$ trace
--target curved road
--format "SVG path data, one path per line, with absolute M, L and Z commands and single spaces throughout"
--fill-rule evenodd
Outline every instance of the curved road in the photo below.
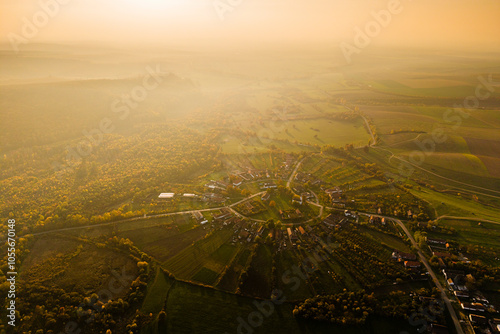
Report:
M 466 186 L 475 188 L 491 192 L 500 194 L 500 191 L 495 190 L 478 186 L 470 184 L 449 178 L 443 176 L 426 169 L 421 167 L 416 164 L 410 162 L 397 156 L 391 151 L 385 148 L 377 146 L 371 146 L 375 149 L 384 150 L 390 153 L 391 155 L 390 159 L 394 158 L 410 165 L 432 175 L 443 179 L 449 181 L 464 185 Z M 491 197 L 500 198 L 500 197 L 491 195 L 486 195 Z M 466 191 L 473 192 L 475 191 L 468 190 Z

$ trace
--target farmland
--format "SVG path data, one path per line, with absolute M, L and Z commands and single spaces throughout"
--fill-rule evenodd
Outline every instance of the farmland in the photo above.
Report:
M 69 321 L 79 321 L 83 333 L 104 332 L 123 333 L 235 333 L 256 309 L 263 318 L 254 331 L 270 333 L 363 333 L 418 332 L 408 319 L 407 306 L 423 306 L 422 300 L 441 301 L 443 294 L 458 306 L 459 299 L 447 284 L 442 294 L 428 272 L 427 261 L 441 283 L 448 284 L 441 271 L 446 268 L 463 272 L 472 294 L 483 294 L 498 309 L 500 201 L 498 83 L 477 108 L 449 115 L 450 108 L 475 92 L 479 76 L 498 68 L 497 58 L 450 60 L 448 56 L 422 55 L 428 62 L 426 66 L 378 55 L 376 67 L 362 61 L 349 67 L 335 66 L 323 58 L 285 59 L 271 55 L 267 68 L 255 67 L 251 54 L 238 59 L 246 68 L 230 62 L 190 63 L 174 53 L 163 60 L 169 67 L 179 63 L 179 73 L 161 74 L 166 86 L 154 92 L 122 122 L 105 108 L 121 90 L 140 83 L 137 79 L 83 80 L 14 85 L 2 91 L 3 118 L 19 128 L 17 132 L 2 123 L 3 137 L 0 214 L 6 219 L 18 219 L 20 308 L 24 318 L 20 331 L 62 332 Z M 117 131 L 103 135 L 98 146 L 80 133 L 106 117 L 113 118 Z M 23 102 L 27 93 L 43 110 L 42 97 L 61 99 L 42 122 L 40 110 Z M 65 158 L 83 139 L 93 150 L 79 160 Z M 453 328 L 449 309 L 434 321 Z M 115 284 L 124 274 L 127 279 L 121 290 Z M 218 66 L 233 68 L 235 73 L 218 71 Z M 85 100 L 92 112 L 82 116 Z M 267 316 L 260 305 L 273 305 Z M 460 309 L 460 320 L 468 321 L 467 313 Z M 436 140 L 436 131 L 442 131 L 446 139 Z M 51 162 L 68 167 L 54 171 Z M 69 102 L 78 105 L 65 115 Z M 367 321 L 363 323 L 352 320 L 354 314 Z M 4 277 L 9 269 L 3 264 L 0 274 Z M 325 302 L 336 309 L 328 314 Z M 370 305 L 382 305 L 380 310 L 370 310 Z M 1 285 L 2 292 L 8 292 L 8 284 Z M 23 116 L 33 120 L 26 125 Z M 88 326 L 83 322 L 95 318 Z

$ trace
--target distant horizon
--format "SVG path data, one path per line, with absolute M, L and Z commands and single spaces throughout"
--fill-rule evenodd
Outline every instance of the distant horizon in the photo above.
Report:
M 500 22 L 497 17 L 500 12 L 500 1 L 484 0 L 479 4 L 466 0 L 413 1 L 405 0 L 386 0 L 346 2 L 321 0 L 311 3 L 300 0 L 292 2 L 277 0 L 234 1 L 230 7 L 226 1 L 198 0 L 185 1 L 173 0 L 103 0 L 74 0 L 70 1 L 54 0 L 25 0 L 17 3 L 0 3 L 0 10 L 4 16 L 0 24 L 0 42 L 21 48 L 33 43 L 48 43 L 82 45 L 101 45 L 130 48 L 145 47 L 167 48 L 178 46 L 183 48 L 223 50 L 271 47 L 327 48 L 338 49 L 344 44 L 363 48 L 377 46 L 445 50 L 471 50 L 499 52 L 500 48 Z

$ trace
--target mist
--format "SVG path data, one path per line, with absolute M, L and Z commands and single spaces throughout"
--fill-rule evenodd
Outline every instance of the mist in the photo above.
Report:
M 109 46 L 132 47 L 138 46 L 177 47 L 194 50 L 263 49 L 282 46 L 331 48 L 335 52 L 341 52 L 340 45 L 345 42 L 354 45 L 359 29 L 368 34 L 370 46 L 390 46 L 469 50 L 499 50 L 500 22 L 498 18 L 500 2 L 492 0 L 477 1 L 461 0 L 418 1 L 404 0 L 380 0 L 332 1 L 322 0 L 311 2 L 300 0 L 245 1 L 211 0 L 124 0 L 75 0 L 69 1 L 57 0 L 26 0 L 14 2 L 1 1 L 0 6 L 2 17 L 0 25 L 0 41 L 21 48 L 27 44 L 44 42 L 73 44 L 97 44 Z

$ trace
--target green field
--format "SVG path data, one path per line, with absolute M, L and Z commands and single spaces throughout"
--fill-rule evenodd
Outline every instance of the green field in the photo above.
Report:
M 261 305 L 263 301 L 235 295 L 182 282 L 176 282 L 170 290 L 165 310 L 167 315 L 168 333 L 190 334 L 195 333 L 237 333 L 241 323 L 248 323 L 250 315 L 259 310 L 256 305 Z M 405 330 L 411 333 L 416 333 L 416 328 L 409 325 L 407 321 L 373 317 L 365 326 L 357 327 L 346 327 L 318 322 L 309 322 L 295 319 L 292 314 L 293 306 L 289 301 L 290 287 L 283 291 L 282 298 L 288 302 L 281 305 L 268 306 L 269 316 L 262 316 L 262 321 L 257 321 L 258 326 L 254 327 L 255 332 L 270 333 L 302 333 L 306 334 L 323 333 L 369 334 L 377 331 L 390 332 Z M 158 334 L 156 321 L 142 329 L 141 334 Z
M 205 267 L 216 272 L 220 273 L 227 263 L 228 259 L 224 259 L 227 261 L 218 261 L 220 260 L 217 256 L 213 257 L 212 254 L 218 251 L 219 248 L 227 242 L 232 235 L 232 230 L 227 228 L 210 235 L 203 239 L 192 243 L 192 245 L 179 252 L 173 257 L 162 264 L 166 269 L 173 273 L 176 277 L 188 280 L 192 278 L 202 267 Z
M 166 276 L 160 268 L 157 268 L 155 276 L 153 281 L 149 282 L 147 289 L 147 293 L 142 305 L 141 311 L 147 314 L 150 313 L 158 313 L 164 308 L 166 299 L 169 291 L 173 284 L 172 280 L 167 278 Z

